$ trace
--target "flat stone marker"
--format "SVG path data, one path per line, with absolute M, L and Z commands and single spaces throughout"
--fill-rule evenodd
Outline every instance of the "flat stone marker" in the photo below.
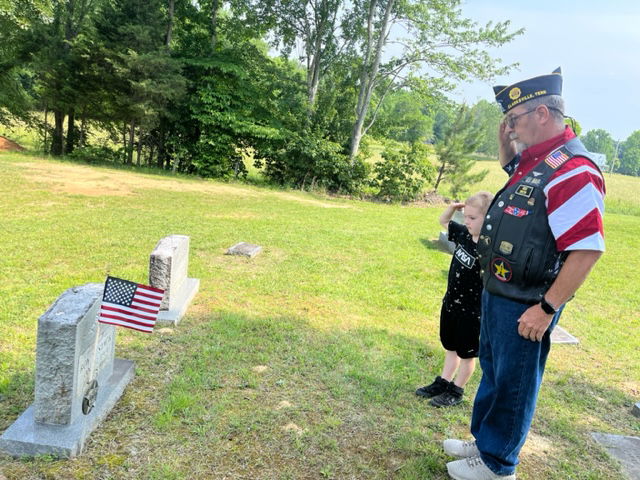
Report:
M 171 235 L 160 239 L 150 256 L 149 271 L 149 285 L 165 290 L 165 295 L 161 305 L 157 321 L 159 323 L 167 323 L 175 325 L 181 320 L 199 288 L 200 279 L 187 278 L 190 238 L 184 235 Z
M 251 258 L 255 257 L 257 255 L 262 251 L 262 247 L 257 245 L 251 244 L 245 242 L 241 242 L 234 245 L 227 250 L 226 255 L 238 255 L 245 256 Z
M 0 436 L 0 449 L 15 457 L 49 454 L 62 457 L 74 457 L 81 453 L 88 437 L 106 416 L 113 407 L 134 375 L 134 365 L 131 361 L 114 358 L 115 348 L 115 326 L 97 323 L 97 315 L 104 287 L 102 284 L 88 284 L 66 290 L 38 320 L 35 385 L 35 402 Z
M 551 334 L 551 343 L 562 344 L 579 344 L 579 340 L 575 337 L 570 334 L 560 326 L 556 325 L 554 329 Z
M 620 462 L 623 470 L 631 480 L 635 480 L 640 479 L 640 437 L 636 437 L 599 433 L 592 433 L 592 437 L 600 444 L 604 446 L 608 453 Z
M 637 416 L 635 417 L 640 417 L 640 402 L 639 402 L 635 404 L 632 410 L 633 415 Z

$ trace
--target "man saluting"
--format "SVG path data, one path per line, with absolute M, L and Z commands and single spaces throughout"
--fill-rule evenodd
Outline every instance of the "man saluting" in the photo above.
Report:
M 504 188 L 497 193 L 485 218 L 478 244 L 478 254 L 484 286 L 479 357 L 483 375 L 474 402 L 471 425 L 472 441 L 445 440 L 444 448 L 447 453 L 462 459 L 447 463 L 449 475 L 455 480 L 514 480 L 518 456 L 529 431 L 550 346 L 550 335 L 565 304 L 581 285 L 604 250 L 603 222 L 605 186 L 603 176 L 576 135 L 564 122 L 561 73 L 558 69 L 551 74 L 539 76 L 507 86 L 494 87 L 496 99 L 506 116 L 499 126 L 500 163 L 510 177 Z

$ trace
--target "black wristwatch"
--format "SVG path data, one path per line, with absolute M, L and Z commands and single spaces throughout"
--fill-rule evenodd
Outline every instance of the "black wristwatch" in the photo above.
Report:
M 553 307 L 552 305 L 547 302 L 544 296 L 543 296 L 540 302 L 540 305 L 543 311 L 548 314 L 556 314 L 558 310 Z

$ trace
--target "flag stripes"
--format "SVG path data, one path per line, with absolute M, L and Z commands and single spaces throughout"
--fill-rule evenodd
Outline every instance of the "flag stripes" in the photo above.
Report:
M 164 290 L 112 277 L 107 277 L 101 306 L 98 321 L 102 323 L 120 326 L 151 334 L 156 322 L 163 297 Z

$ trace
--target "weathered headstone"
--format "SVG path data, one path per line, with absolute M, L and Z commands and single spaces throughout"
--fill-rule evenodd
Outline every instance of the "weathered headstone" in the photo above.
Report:
M 455 250 L 455 243 L 448 240 L 448 232 L 442 230 L 439 235 L 439 242 L 442 247 L 450 253 L 453 254 Z M 464 215 L 460 210 L 456 210 L 453 215 L 452 220 L 460 224 L 464 224 Z
M 578 344 L 579 340 L 564 329 L 557 325 L 552 332 L 550 337 L 551 343 L 562 344 Z
M 625 436 L 619 435 L 600 433 L 592 433 L 592 437 L 607 450 L 610 455 L 617 459 L 620 463 L 624 472 L 628 475 L 629 479 L 634 480 L 640 479 L 640 437 Z
M 158 317 L 157 322 L 164 323 L 177 324 L 183 316 L 199 288 L 199 279 L 187 278 L 190 238 L 184 235 L 171 235 L 160 239 L 150 256 L 149 273 L 149 281 L 151 286 L 164 289 L 165 293 Z
M 252 258 L 259 254 L 262 250 L 261 246 L 256 245 L 245 242 L 241 242 L 234 245 L 227 250 L 226 255 L 239 255 L 248 257 Z
M 81 452 L 88 437 L 113 407 L 134 375 L 134 365 L 131 361 L 114 358 L 115 348 L 115 326 L 97 323 L 97 315 L 104 286 L 100 284 L 88 284 L 66 290 L 38 320 L 36 356 L 35 401 L 0 437 L 0 449 L 15 457 L 49 454 L 64 457 L 74 457 Z

